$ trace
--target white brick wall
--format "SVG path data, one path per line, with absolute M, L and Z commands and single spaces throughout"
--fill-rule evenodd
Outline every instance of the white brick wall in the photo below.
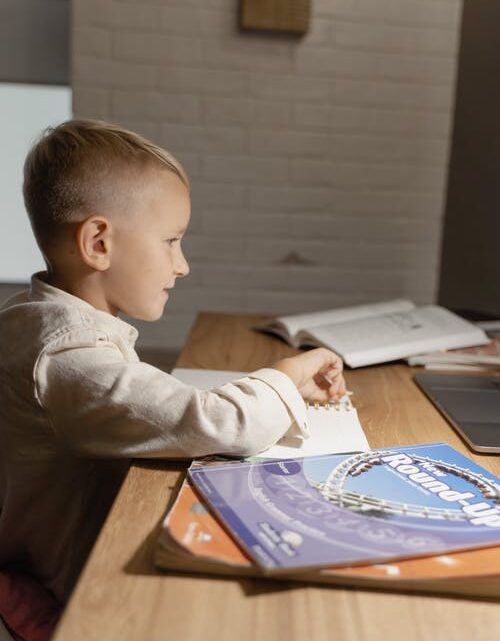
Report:
M 446 182 L 461 4 L 461 0 L 313 0 L 311 31 L 303 38 L 237 32 L 237 0 L 74 0 L 73 78 L 75 115 L 117 121 L 165 145 L 184 163 L 192 179 L 193 220 L 185 244 L 192 271 L 188 279 L 180 282 L 161 322 L 154 325 L 140 324 L 143 345 L 176 348 L 181 345 L 189 325 L 199 309 L 284 313 L 403 296 L 425 303 L 435 298 L 441 223 Z

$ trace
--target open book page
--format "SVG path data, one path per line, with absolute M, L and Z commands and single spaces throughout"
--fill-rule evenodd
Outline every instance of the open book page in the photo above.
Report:
M 264 323 L 257 328 L 277 334 L 297 348 L 301 343 L 298 334 L 301 330 L 308 330 L 324 325 L 330 325 L 360 318 L 366 318 L 392 312 L 406 311 L 414 308 L 414 304 L 410 301 L 402 299 L 397 299 L 391 301 L 348 307 L 308 313 L 284 316 Z
M 337 402 L 327 406 L 310 407 L 307 411 L 310 436 L 307 440 L 300 437 L 285 436 L 273 446 L 258 454 L 258 458 L 289 458 L 342 452 L 365 451 L 369 449 L 369 445 L 359 420 L 357 412 L 347 395 Z M 177 368 L 172 371 L 172 375 L 185 383 L 192 385 L 201 389 L 211 389 L 245 376 L 245 372 L 191 369 Z
M 307 410 L 310 438 L 304 439 L 297 437 L 284 437 L 273 446 L 258 454 L 256 458 L 289 458 L 319 455 L 333 453 L 359 451 L 365 451 L 369 449 L 369 445 L 358 418 L 357 412 L 350 402 L 349 397 L 345 396 L 337 404 L 326 407 L 321 405 L 317 408 L 311 407 Z
M 340 324 L 318 327 L 308 333 L 316 342 L 335 350 L 349 366 L 355 367 L 389 361 L 433 350 L 455 348 L 483 344 L 489 342 L 484 331 L 449 311 L 439 306 L 426 306 L 405 312 L 388 314 L 369 318 L 363 318 Z

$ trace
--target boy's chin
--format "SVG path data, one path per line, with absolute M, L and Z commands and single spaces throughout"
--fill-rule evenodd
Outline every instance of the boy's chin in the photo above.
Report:
M 142 310 L 135 310 L 131 313 L 126 313 L 131 317 L 137 320 L 148 322 L 152 322 L 157 321 L 162 317 L 164 309 L 164 304 L 161 308 Z
M 149 322 L 159 321 L 158 320 L 162 318 L 163 312 L 163 308 L 162 310 L 145 314 L 138 319 Z

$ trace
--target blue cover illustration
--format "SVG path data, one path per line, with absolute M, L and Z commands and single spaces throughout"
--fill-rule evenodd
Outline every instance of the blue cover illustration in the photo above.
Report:
M 297 459 L 235 462 L 204 466 L 194 465 L 189 471 L 190 479 L 228 530 L 257 564 L 267 571 L 291 568 L 340 565 L 428 555 L 500 543 L 500 488 L 499 479 L 446 444 L 437 443 L 348 454 L 327 455 Z

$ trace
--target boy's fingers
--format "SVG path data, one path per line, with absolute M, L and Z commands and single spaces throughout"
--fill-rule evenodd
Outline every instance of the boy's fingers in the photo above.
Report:
M 329 390 L 330 395 L 333 397 L 339 397 L 343 396 L 345 392 L 345 388 L 342 383 L 343 382 L 337 382 L 331 386 Z
M 327 390 L 322 390 L 317 388 L 309 395 L 307 395 L 306 400 L 310 402 L 314 402 L 316 401 L 321 403 L 325 403 L 329 401 L 332 397 Z
M 335 353 L 325 348 L 318 348 L 309 352 L 311 354 L 318 364 L 318 369 L 322 370 L 324 369 L 328 369 L 333 367 L 337 369 L 342 367 L 342 359 Z
M 323 378 L 314 379 L 315 386 L 313 394 L 321 394 L 325 401 L 332 398 L 341 397 L 345 392 L 345 385 L 343 379 L 326 382 Z M 317 398 L 314 400 L 318 400 Z
M 341 373 L 337 373 L 337 375 L 331 379 L 331 384 L 329 388 L 329 393 L 333 396 L 340 396 L 344 395 L 346 390 L 344 378 Z
M 319 373 L 327 383 L 331 385 L 336 381 L 343 381 L 342 368 L 330 368 Z
M 343 377 L 343 371 L 342 367 L 338 367 L 340 368 L 330 368 L 325 374 L 326 376 L 332 380 L 332 381 L 337 379 Z

